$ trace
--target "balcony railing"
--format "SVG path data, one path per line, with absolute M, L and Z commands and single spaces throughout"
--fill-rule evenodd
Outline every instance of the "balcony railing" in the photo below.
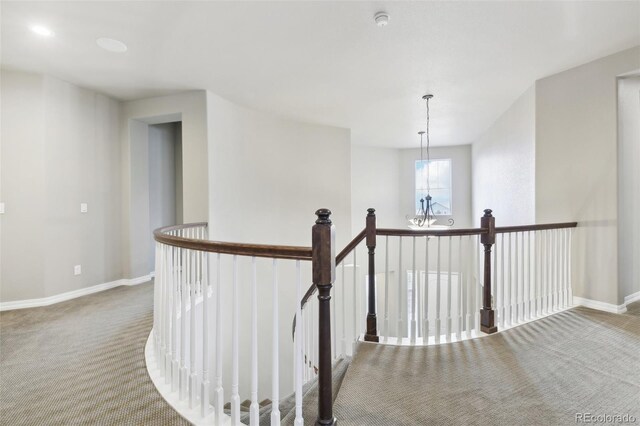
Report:
M 457 341 L 492 333 L 571 306 L 571 232 L 577 223 L 566 223 L 497 228 L 491 210 L 485 210 L 479 229 L 413 230 L 377 228 L 375 210 L 368 209 L 365 228 L 336 256 L 333 225 L 328 210 L 320 209 L 313 227 L 310 247 L 239 244 L 208 240 L 207 224 L 201 223 L 163 228 L 156 231 L 156 279 L 154 299 L 154 321 L 150 367 L 163 394 L 193 422 L 216 424 L 258 424 L 263 417 L 278 425 L 283 415 L 278 408 L 282 395 L 295 394 L 295 425 L 302 425 L 303 386 L 315 380 L 319 389 L 317 424 L 333 424 L 332 365 L 338 358 L 353 355 L 360 340 L 391 344 L 424 345 Z M 243 399 L 250 401 L 248 415 L 242 417 Z M 287 319 L 294 316 L 293 343 Z M 270 406 L 259 405 L 265 396 L 271 400 Z M 303 294 L 303 283 L 313 283 Z

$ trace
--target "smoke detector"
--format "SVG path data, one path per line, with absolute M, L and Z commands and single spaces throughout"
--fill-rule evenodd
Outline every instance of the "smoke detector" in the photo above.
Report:
M 374 19 L 376 23 L 379 27 L 383 27 L 387 25 L 389 21 L 389 14 L 385 12 L 379 12 L 375 14 Z

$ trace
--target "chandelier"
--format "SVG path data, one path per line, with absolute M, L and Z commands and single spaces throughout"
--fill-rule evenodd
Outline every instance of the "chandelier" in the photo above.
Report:
M 434 96 L 431 94 L 427 94 L 422 97 L 426 102 L 426 131 L 417 132 L 420 136 L 420 159 L 421 163 L 426 169 L 426 182 L 427 194 L 420 199 L 420 207 L 414 218 L 408 218 L 408 226 L 412 229 L 445 229 L 455 224 L 453 219 L 448 219 L 448 225 L 436 225 L 437 219 L 433 210 L 433 202 L 430 193 L 430 174 L 429 170 L 430 164 L 430 140 L 429 127 L 430 123 L 429 106 L 429 100 Z M 423 138 L 426 133 L 426 148 L 427 160 L 424 164 L 423 150 Z

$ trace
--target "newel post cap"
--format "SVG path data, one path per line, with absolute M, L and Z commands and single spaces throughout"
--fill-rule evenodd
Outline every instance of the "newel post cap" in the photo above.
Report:
M 484 209 L 484 217 L 492 217 L 492 209 Z
M 368 212 L 367 216 L 375 216 L 375 209 L 373 208 L 368 208 L 367 211 Z
M 315 223 L 320 225 L 323 224 L 331 225 L 332 223 L 330 219 L 330 216 L 332 213 L 329 209 L 323 208 L 319 209 L 314 213 L 316 214 L 318 218 Z

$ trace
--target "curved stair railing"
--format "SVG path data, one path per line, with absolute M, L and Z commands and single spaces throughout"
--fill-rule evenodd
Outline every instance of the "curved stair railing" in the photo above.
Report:
M 268 415 L 272 425 L 280 423 L 281 349 L 279 304 L 284 293 L 296 293 L 291 307 L 286 305 L 294 314 L 292 356 L 295 425 L 302 425 L 302 390 L 305 383 L 318 380 L 318 407 L 316 424 L 331 425 L 336 422 L 333 413 L 332 364 L 340 358 L 354 355 L 359 341 L 406 345 L 425 345 L 456 341 L 487 334 L 556 312 L 572 305 L 571 268 L 571 235 L 576 222 L 525 226 L 497 227 L 491 210 L 485 210 L 480 228 L 435 230 L 377 229 L 375 209 L 368 209 L 365 228 L 339 254 L 335 254 L 335 231 L 328 209 L 319 209 L 312 230 L 312 247 L 276 246 L 209 241 L 205 222 L 156 230 L 156 281 L 154 299 L 153 356 L 160 376 L 177 401 L 198 414 L 194 422 L 217 424 L 258 424 Z M 239 378 L 240 300 L 246 301 L 239 291 L 239 276 L 250 283 L 250 313 L 250 390 L 241 391 Z M 258 324 L 271 323 L 271 405 L 263 408 L 258 400 Z M 259 289 L 270 283 L 271 318 L 260 318 Z M 257 273 L 256 258 L 271 263 L 270 277 Z M 222 361 L 226 356 L 232 359 L 230 386 L 225 382 Z M 241 394 L 250 395 L 249 418 L 241 418 Z M 223 339 L 223 328 L 231 325 L 231 344 Z M 223 304 L 231 306 L 231 317 L 222 318 Z M 284 283 L 279 283 L 279 271 L 290 268 Z M 231 288 L 231 298 L 221 292 L 225 284 Z M 303 295 L 302 282 L 313 283 Z M 225 387 L 230 401 L 225 414 Z
M 245 420 L 252 425 L 258 425 L 265 409 L 258 400 L 258 323 L 271 323 L 271 402 L 267 408 L 271 424 L 279 424 L 281 415 L 279 411 L 281 365 L 279 304 L 284 292 L 297 291 L 299 295 L 293 300 L 301 300 L 302 264 L 312 261 L 312 247 L 281 246 L 220 242 L 208 240 L 207 223 L 199 223 L 161 228 L 154 232 L 156 243 L 156 275 L 154 291 L 153 361 L 166 388 L 163 396 L 175 399 L 174 407 L 194 423 L 226 424 L 230 421 L 234 426 L 241 423 L 240 374 L 240 302 L 250 305 L 250 390 L 244 393 L 250 395 L 249 418 Z M 293 364 L 296 399 L 296 424 L 302 423 L 301 407 L 302 369 L 301 356 L 295 355 Z M 262 285 L 271 285 L 271 318 L 259 318 L 258 301 L 258 282 Z M 223 360 L 230 357 L 232 361 L 230 387 L 226 392 L 229 408 L 225 414 L 225 394 Z M 250 297 L 244 297 L 239 293 L 240 280 L 250 280 Z M 280 289 L 279 274 L 295 277 L 287 282 L 287 288 Z M 242 260 L 251 272 L 242 278 L 238 267 Z M 224 336 L 227 327 L 231 327 L 231 342 L 229 351 Z M 302 353 L 302 336 L 298 335 L 295 344 L 298 355 Z M 224 305 L 231 305 L 231 318 L 223 317 Z M 263 271 L 271 267 L 269 278 L 258 277 L 258 270 Z M 270 265 L 257 265 L 257 259 L 267 260 Z M 231 297 L 227 294 L 230 287 Z

